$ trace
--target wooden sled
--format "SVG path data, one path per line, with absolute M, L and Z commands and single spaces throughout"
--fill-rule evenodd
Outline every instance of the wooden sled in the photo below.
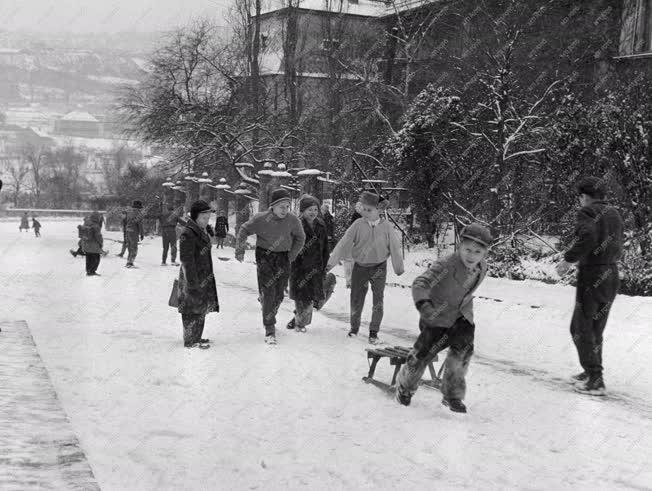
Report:
M 363 381 L 374 385 L 386 391 L 393 392 L 395 389 L 396 379 L 402 365 L 407 362 L 406 361 L 411 348 L 396 346 L 390 347 L 366 348 L 369 370 L 368 375 L 362 378 Z M 429 388 L 439 390 L 441 389 L 441 377 L 444 365 L 442 364 L 438 373 L 435 369 L 433 363 L 439 359 L 436 353 L 430 359 L 427 366 L 430 374 L 431 380 L 421 380 L 419 384 Z M 374 378 L 375 371 L 378 361 L 382 358 L 389 358 L 390 364 L 395 367 L 390 385 Z

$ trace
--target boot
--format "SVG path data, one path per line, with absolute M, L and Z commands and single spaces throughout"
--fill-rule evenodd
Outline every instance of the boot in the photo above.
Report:
M 571 377 L 571 381 L 574 383 L 587 381 L 589 377 L 588 373 L 584 372 L 581 372 L 581 373 L 574 375 Z
M 353 337 L 357 337 L 359 331 L 351 329 L 348 334 L 348 337 L 352 338 Z
M 605 387 L 602 375 L 590 375 L 586 381 L 578 383 L 575 387 L 575 391 L 585 394 L 595 396 L 605 396 L 606 394 Z
M 265 338 L 265 343 L 271 345 L 276 345 L 277 343 L 275 334 L 267 334 Z
M 466 407 L 463 402 L 459 399 L 449 399 L 445 398 L 441 400 L 443 405 L 449 407 L 451 411 L 461 413 L 467 413 Z
M 77 257 L 77 255 L 76 251 L 75 251 L 71 249 L 70 251 L 69 249 L 69 251 L 73 257 Z
M 396 399 L 401 405 L 408 406 L 410 405 L 412 396 L 411 394 L 402 392 L 398 386 L 396 388 L 396 393 L 395 397 Z
M 375 345 L 380 343 L 380 341 L 378 337 L 378 333 L 376 332 L 370 332 L 369 335 L 369 344 Z
M 295 318 L 292 318 L 291 321 L 289 321 L 286 327 L 288 328 L 286 329 L 294 329 L 295 327 Z

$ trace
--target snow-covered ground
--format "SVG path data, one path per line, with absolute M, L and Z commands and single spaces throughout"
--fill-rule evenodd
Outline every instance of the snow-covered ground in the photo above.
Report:
M 83 259 L 75 259 L 66 251 L 77 244 L 76 221 L 42 221 L 42 238 L 18 232 L 16 223 L 0 222 L 0 319 L 27 321 L 44 362 L 100 486 L 104 490 L 194 489 L 463 489 L 652 489 L 652 378 L 648 364 L 651 353 L 652 298 L 618 297 L 605 336 L 606 382 L 611 395 L 603 399 L 574 394 L 564 379 L 579 370 L 568 330 L 574 289 L 540 283 L 488 279 L 477 293 L 475 355 L 468 376 L 467 415 L 454 414 L 441 406 L 439 393 L 423 388 L 406 409 L 360 379 L 368 371 L 364 338 L 348 340 L 348 294 L 341 279 L 333 297 L 304 335 L 285 330 L 293 308 L 286 300 L 279 316 L 279 346 L 264 345 L 252 252 L 248 250 L 245 263 L 218 260 L 218 256 L 232 257 L 232 250 L 213 251 L 222 313 L 209 315 L 205 333 L 214 343 L 207 351 L 182 349 L 180 315 L 166 304 L 177 268 L 160 266 L 160 238 L 144 239 L 135 270 L 124 269 L 124 260 L 115 257 L 119 244 L 106 240 L 112 254 L 101 261 L 99 278 L 85 277 Z M 410 346 L 417 333 L 417 318 L 407 286 L 421 268 L 413 265 L 424 253 L 407 258 L 408 272 L 398 279 L 390 273 L 384 319 L 381 337 L 392 344 Z M 389 381 L 392 371 L 384 359 L 377 370 L 378 377 Z

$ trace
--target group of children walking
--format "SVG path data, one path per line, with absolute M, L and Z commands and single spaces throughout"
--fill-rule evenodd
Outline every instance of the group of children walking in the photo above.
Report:
M 350 294 L 350 337 L 358 335 L 365 298 L 370 284 L 373 297 L 372 317 L 369 326 L 369 342 L 376 345 L 383 316 L 383 304 L 388 258 L 397 276 L 405 272 L 399 240 L 391 225 L 379 215 L 387 202 L 375 194 L 364 191 L 356 208 L 361 217 L 355 219 L 330 254 L 325 223 L 318 215 L 320 202 L 311 195 L 303 195 L 299 202 L 299 217 L 290 212 L 290 194 L 282 188 L 272 192 L 269 209 L 255 215 L 241 227 L 237 235 L 235 256 L 238 261 L 243 262 L 247 237 L 256 233 L 257 239 L 255 253 L 259 294 L 266 343 L 276 344 L 276 317 L 289 281 L 291 298 L 295 304 L 295 314 L 287 327 L 301 332 L 311 323 L 313 306 L 324 296 L 323 277 L 341 261 L 351 261 Z M 474 349 L 473 295 L 487 274 L 486 258 L 493 241 L 490 229 L 473 222 L 462 230 L 458 247 L 454 252 L 437 260 L 412 283 L 412 297 L 419 314 L 419 335 L 397 377 L 396 401 L 409 406 L 424 372 L 436 354 L 448 347 L 442 383 L 443 404 L 454 412 L 465 413 L 466 374 Z M 602 372 L 602 335 L 610 308 L 618 289 L 617 263 L 622 252 L 623 226 L 619 212 L 605 203 L 602 183 L 594 177 L 581 182 L 578 188 L 582 207 L 578 215 L 577 239 L 557 269 L 563 275 L 572 262 L 579 262 L 577 300 L 571 330 L 584 371 L 574 378 L 578 392 L 594 395 L 604 395 Z M 179 293 L 187 301 L 185 306 L 178 306 L 183 316 L 193 304 L 200 312 L 219 311 L 217 295 L 205 230 L 192 216 L 183 234 L 204 237 L 203 241 L 191 240 L 181 242 L 182 278 L 187 285 L 189 270 L 193 284 Z M 191 321 L 202 326 L 199 330 L 185 329 L 190 320 L 184 319 L 184 345 L 208 347 L 208 340 L 202 340 L 203 318 Z M 210 212 L 210 206 L 201 201 L 192 205 L 196 216 Z M 198 302 L 188 303 L 189 297 L 206 295 L 207 290 L 210 294 Z M 197 274 L 200 255 L 205 272 Z M 200 294 L 205 285 L 212 287 Z

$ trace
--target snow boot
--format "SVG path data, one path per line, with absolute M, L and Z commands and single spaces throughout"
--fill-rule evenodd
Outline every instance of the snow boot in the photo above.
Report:
M 589 377 L 588 373 L 584 372 L 571 376 L 571 382 L 574 383 L 583 382 L 587 381 Z
M 370 332 L 369 335 L 369 344 L 375 345 L 380 343 L 380 341 L 378 337 L 378 333 L 376 332 Z
M 358 333 L 358 331 L 353 331 L 355 330 L 351 329 L 348 334 L 348 337 L 352 338 L 353 337 L 357 337 Z
M 162 262 L 161 265 L 162 266 L 167 266 L 167 263 L 166 262 Z
M 463 402 L 459 399 L 447 399 L 442 399 L 442 404 L 450 409 L 451 411 L 461 413 L 467 413 L 466 407 Z
M 574 388 L 577 392 L 593 396 L 605 396 L 606 392 L 603 377 L 600 375 L 596 376 L 589 376 L 587 381 L 578 383 Z
M 202 343 L 210 343 L 210 339 L 206 338 L 201 338 L 199 342 Z
M 70 252 L 72 256 L 76 258 L 77 256 L 77 252 L 71 249 L 71 250 L 68 251 Z
M 271 345 L 276 345 L 277 343 L 275 334 L 270 334 L 265 336 L 265 343 Z
M 397 385 L 396 388 L 396 392 L 395 397 L 396 399 L 401 405 L 408 406 L 410 405 L 412 395 L 408 393 L 403 393 Z
M 289 321 L 286 327 L 288 328 L 286 329 L 295 329 L 295 318 L 292 318 L 291 321 Z
M 88 271 L 87 276 L 101 276 L 101 275 L 95 272 L 89 272 Z
M 174 266 L 179 266 L 179 263 L 175 261 L 173 261 L 170 263 Z
M 203 342 L 201 339 L 200 342 L 196 343 L 200 349 L 208 349 L 210 348 L 210 344 L 207 342 Z

